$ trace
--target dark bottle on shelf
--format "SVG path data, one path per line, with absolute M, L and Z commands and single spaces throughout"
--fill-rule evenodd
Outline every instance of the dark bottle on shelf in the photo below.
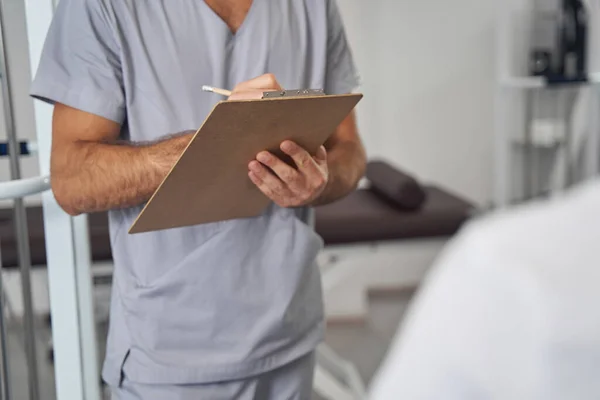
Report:
M 588 16 L 584 5 L 581 0 L 562 0 L 562 7 L 560 13 L 558 27 L 558 45 L 556 73 L 559 77 L 578 79 L 586 78 L 586 55 L 588 23 Z

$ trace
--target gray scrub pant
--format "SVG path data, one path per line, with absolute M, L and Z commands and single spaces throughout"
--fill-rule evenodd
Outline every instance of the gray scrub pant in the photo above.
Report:
M 112 394 L 112 400 L 310 400 L 312 396 L 313 373 L 315 365 L 315 353 L 311 353 L 277 369 L 255 376 L 246 379 L 207 384 L 165 385 L 142 384 L 130 382 L 125 375 L 119 388 L 114 388 Z

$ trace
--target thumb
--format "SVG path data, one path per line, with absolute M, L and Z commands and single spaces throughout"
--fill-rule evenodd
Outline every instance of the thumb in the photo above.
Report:
M 314 157 L 315 161 L 320 164 L 325 163 L 327 160 L 327 152 L 324 146 L 320 146 L 316 153 Z

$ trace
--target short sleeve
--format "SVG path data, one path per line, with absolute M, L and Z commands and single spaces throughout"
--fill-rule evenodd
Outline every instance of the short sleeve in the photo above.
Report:
M 326 75 L 325 92 L 329 94 L 342 94 L 349 93 L 356 89 L 360 84 L 357 70 L 346 34 L 342 19 L 336 0 L 328 0 L 328 34 Z
M 122 124 L 125 115 L 124 98 L 120 58 L 120 49 L 111 24 L 108 11 L 101 0 L 61 0 L 58 5 L 52 22 L 50 26 L 30 93 L 33 97 L 52 104 L 61 103 L 117 122 Z

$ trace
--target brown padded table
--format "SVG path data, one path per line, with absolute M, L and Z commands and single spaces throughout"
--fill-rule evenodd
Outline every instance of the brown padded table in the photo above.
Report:
M 323 238 L 326 244 L 336 244 L 379 241 L 448 236 L 456 233 L 461 226 L 474 213 L 474 206 L 468 202 L 436 186 L 425 186 L 426 199 L 423 205 L 417 210 L 403 210 L 394 206 L 369 189 L 361 189 L 334 203 L 316 208 L 316 230 Z
M 106 213 L 96 213 L 88 215 L 88 220 L 92 258 L 96 262 L 112 260 L 109 235 L 108 220 Z M 43 212 L 41 206 L 28 206 L 27 213 L 31 259 L 33 265 L 46 265 L 46 252 L 45 245 Z M 9 268 L 18 266 L 18 261 L 17 244 L 13 220 L 13 208 L 0 209 L 0 252 L 3 267 Z
M 445 236 L 449 236 L 456 232 L 471 215 L 474 209 L 470 203 L 446 191 L 434 186 L 425 186 L 426 200 L 419 210 L 402 211 L 368 189 L 357 190 L 345 198 L 329 205 L 321 206 L 316 209 L 316 230 L 323 238 L 326 244 L 335 244 Z M 90 214 L 88 219 L 92 257 L 94 262 L 112 261 L 107 214 L 103 213 Z M 41 206 L 29 206 L 27 210 L 32 265 L 47 265 L 44 234 L 44 224 Z M 0 209 L 0 251 L 3 267 L 18 267 L 18 256 L 13 224 L 13 209 Z

